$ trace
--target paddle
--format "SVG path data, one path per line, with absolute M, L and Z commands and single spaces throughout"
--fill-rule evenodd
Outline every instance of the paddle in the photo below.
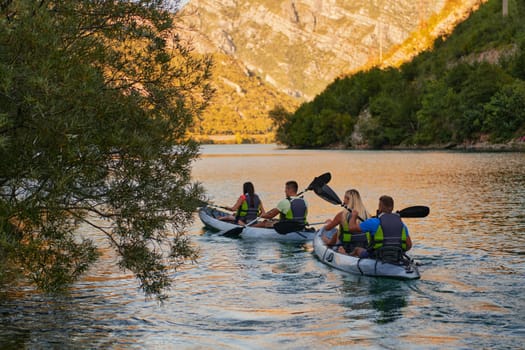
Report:
M 326 184 L 323 185 L 315 190 L 314 191 L 318 196 L 331 203 L 337 205 L 339 205 L 345 208 L 351 212 L 352 210 L 345 205 L 341 200 L 335 192 Z M 358 217 L 361 221 L 365 221 L 362 218 Z
M 308 187 L 296 195 L 298 196 L 302 194 L 307 191 L 312 190 L 316 191 L 320 187 L 321 187 L 327 183 L 331 180 L 331 174 L 328 172 L 316 177 L 315 177 Z M 229 230 L 222 234 L 223 236 L 230 237 L 237 237 L 243 232 L 244 228 L 252 225 L 258 221 L 261 217 L 257 217 L 257 218 L 248 223 L 244 226 L 235 227 Z
M 218 205 L 211 203 L 207 203 L 209 204 L 207 205 L 212 207 L 224 209 L 231 212 L 232 211 L 230 207 L 220 206 L 222 205 Z
M 249 222 L 244 226 L 241 226 L 233 228 L 224 232 L 222 235 L 226 237 L 238 237 L 242 232 L 244 228 L 245 227 L 250 226 L 257 222 L 260 218 L 260 216 Z
M 230 211 L 232 210 L 228 207 L 223 206 L 214 204 L 215 203 L 210 203 L 203 200 L 197 199 L 196 202 L 198 203 L 197 207 L 204 207 L 208 206 L 213 207 L 224 209 Z
M 344 204 L 333 190 L 326 184 L 322 186 L 313 191 L 320 197 L 329 202 L 333 204 L 342 206 L 351 212 L 351 210 Z M 425 206 L 411 206 L 396 212 L 403 218 L 419 218 L 426 217 L 429 213 L 429 207 Z M 362 219 L 358 217 L 362 222 Z
M 429 207 L 425 206 L 411 206 L 396 212 L 402 217 L 407 218 L 422 218 L 428 216 L 430 210 Z
M 273 227 L 277 233 L 282 234 L 284 235 L 292 232 L 296 232 L 304 230 L 306 226 L 311 226 L 316 225 L 323 224 L 326 222 L 310 223 L 306 224 L 301 222 L 291 221 L 279 221 L 274 224 Z

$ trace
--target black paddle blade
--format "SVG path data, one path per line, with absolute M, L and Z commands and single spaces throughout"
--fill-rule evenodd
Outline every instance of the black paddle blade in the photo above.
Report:
M 289 233 L 303 230 L 305 228 L 305 224 L 303 223 L 291 221 L 279 221 L 274 224 L 273 227 L 277 233 L 281 234 L 285 234 Z
M 319 188 L 328 183 L 331 179 L 331 174 L 328 172 L 319 176 L 314 178 L 314 179 L 307 188 L 306 190 L 314 190 L 314 192 L 316 188 Z
M 317 195 L 330 203 L 338 205 L 342 205 L 342 202 L 336 193 L 326 184 L 318 188 L 315 188 L 314 191 Z
M 398 213 L 401 217 L 408 218 L 421 218 L 426 217 L 429 213 L 429 207 L 425 206 L 412 206 L 401 210 L 402 211 L 398 211 Z
M 239 237 L 240 235 L 243 231 L 244 227 L 235 227 L 223 233 L 222 236 L 233 238 Z
M 198 208 L 200 208 L 205 207 L 209 205 L 209 203 L 201 199 L 194 199 L 193 201 L 193 205 Z

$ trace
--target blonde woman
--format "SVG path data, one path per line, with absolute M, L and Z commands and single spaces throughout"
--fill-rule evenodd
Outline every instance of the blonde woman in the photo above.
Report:
M 339 225 L 338 233 L 329 238 L 324 235 L 321 237 L 327 246 L 334 246 L 338 245 L 338 252 L 348 254 L 352 252 L 357 247 L 367 248 L 369 243 L 369 238 L 367 233 L 355 232 L 350 232 L 349 228 L 349 224 L 351 217 L 351 211 L 357 212 L 359 217 L 357 221 L 366 220 L 372 216 L 369 213 L 366 209 L 361 199 L 361 197 L 358 191 L 354 189 L 350 189 L 345 192 L 343 203 L 350 210 L 344 209 L 340 212 L 332 219 L 327 220 L 324 227 L 325 232 L 331 230 Z

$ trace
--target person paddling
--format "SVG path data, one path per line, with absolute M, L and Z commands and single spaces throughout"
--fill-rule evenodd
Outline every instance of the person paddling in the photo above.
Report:
M 343 202 L 346 208 L 341 211 L 332 219 L 327 220 L 324 227 L 324 232 L 328 232 L 339 225 L 338 232 L 330 237 L 328 237 L 323 234 L 322 239 L 326 245 L 331 246 L 339 245 L 338 252 L 346 254 L 350 254 L 356 247 L 360 247 L 364 248 L 368 247 L 369 241 L 367 234 L 362 232 L 352 232 L 349 228 L 349 224 L 351 217 L 351 213 L 348 209 L 357 213 L 359 223 L 370 218 L 371 216 L 364 206 L 359 193 L 356 189 L 350 189 L 345 192 Z
M 366 220 L 361 223 L 357 223 L 358 212 L 353 210 L 349 224 L 349 230 L 353 232 L 370 232 L 370 244 L 367 249 L 360 247 L 355 248 L 350 255 L 362 258 L 376 258 L 380 250 L 386 246 L 391 247 L 397 247 L 401 249 L 405 252 L 411 249 L 412 245 L 411 239 L 409 235 L 408 229 L 401 219 L 400 215 L 393 213 L 394 205 L 394 201 L 392 197 L 384 195 L 379 198 L 378 209 L 378 216 Z
M 236 212 L 235 216 L 232 215 L 220 217 L 219 220 L 231 220 L 240 225 L 244 225 L 249 222 L 257 218 L 261 214 L 265 213 L 263 205 L 261 200 L 259 196 L 255 194 L 254 185 L 250 182 L 245 182 L 243 185 L 243 193 L 238 199 L 236 203 L 231 207 L 226 209 Z
M 308 207 L 307 203 L 302 196 L 297 196 L 298 186 L 297 182 L 292 180 L 285 183 L 285 193 L 286 197 L 279 202 L 276 207 L 261 215 L 260 217 L 267 220 L 252 226 L 257 227 L 272 227 L 275 221 L 268 219 L 271 219 L 278 215 L 280 215 L 279 221 L 294 221 L 300 223 L 306 223 Z

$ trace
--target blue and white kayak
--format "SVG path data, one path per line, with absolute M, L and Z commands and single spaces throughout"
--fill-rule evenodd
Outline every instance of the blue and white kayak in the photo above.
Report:
M 323 228 L 317 231 L 313 241 L 314 253 L 322 262 L 337 269 L 353 274 L 371 276 L 390 277 L 400 279 L 419 279 L 420 275 L 417 266 L 412 260 L 405 263 L 396 264 L 383 262 L 379 260 L 367 258 L 359 258 L 340 253 L 327 246 L 320 237 L 324 234 L 330 237 L 331 235 L 336 233 L 336 229 L 325 232 Z
M 277 232 L 272 228 L 267 228 L 247 226 L 244 227 L 236 224 L 230 221 L 219 220 L 220 217 L 229 215 L 229 213 L 223 211 L 206 205 L 199 210 L 199 217 L 206 227 L 218 232 L 218 234 L 223 234 L 226 232 L 236 228 L 242 228 L 242 232 L 240 232 L 239 237 L 246 239 L 289 241 L 311 241 L 315 235 L 315 229 L 311 228 L 306 228 L 302 230 L 281 234 Z

